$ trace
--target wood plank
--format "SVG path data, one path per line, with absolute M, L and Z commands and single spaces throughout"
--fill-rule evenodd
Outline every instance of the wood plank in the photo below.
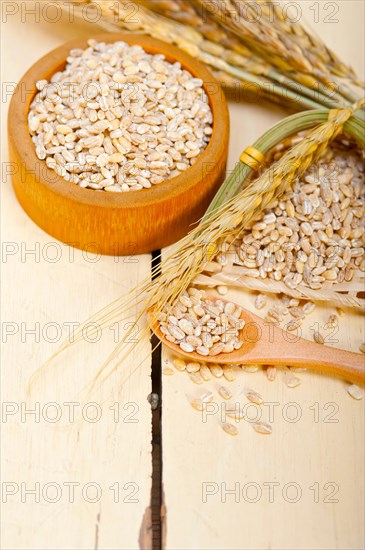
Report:
M 94 341 L 86 332 L 83 342 L 59 356 L 27 394 L 28 379 L 54 352 L 62 339 L 66 337 L 71 323 L 80 323 L 125 292 L 150 273 L 151 255 L 128 258 L 99 257 L 94 254 L 73 249 L 55 241 L 36 226 L 26 215 L 16 201 L 9 178 L 2 182 L 2 327 L 3 331 L 2 378 L 2 431 L 3 547 L 7 549 L 127 549 L 138 548 L 141 535 L 145 549 L 149 547 L 151 535 L 148 531 L 148 511 L 151 495 L 151 412 L 147 398 L 151 390 L 151 358 L 149 341 L 144 343 L 138 356 L 134 353 L 110 380 L 90 393 L 83 391 L 123 335 L 123 327 L 104 330 Z M 43 22 L 37 24 L 30 14 L 22 24 L 20 10 L 3 25 L 3 52 L 2 81 L 12 86 L 37 58 L 78 34 L 85 37 L 92 28 Z M 2 168 L 7 164 L 6 117 L 9 98 L 2 106 Z M 140 368 L 135 368 L 142 358 L 146 358 Z M 27 414 L 26 409 L 35 409 L 35 414 Z M 29 10 L 32 2 L 22 2 Z M 37 495 L 26 492 L 36 488 Z M 140 532 L 145 517 L 144 532 Z
M 241 372 L 234 383 L 223 382 L 233 392 L 233 401 L 247 403 L 244 394 L 250 387 L 262 394 L 266 403 L 261 408 L 262 420 L 272 420 L 273 433 L 268 436 L 257 434 L 248 421 L 240 421 L 238 436 L 232 437 L 222 431 L 221 424 L 225 419 L 223 400 L 217 397 L 217 388 L 223 383 L 217 379 L 195 386 L 185 374 L 176 372 L 174 376 L 163 376 L 163 410 L 162 415 L 163 437 L 163 481 L 166 510 L 166 548 L 244 549 L 359 549 L 364 547 L 364 402 L 355 401 L 347 395 L 345 383 L 319 374 L 298 374 L 302 382 L 299 387 L 290 390 L 285 383 L 285 372 L 280 372 L 276 381 L 270 383 L 263 372 L 251 373 Z M 299 4 L 310 23 L 341 56 L 361 72 L 364 65 L 361 45 L 363 41 L 362 23 L 364 6 L 359 2 L 339 2 L 332 5 L 339 8 L 336 24 L 327 23 L 323 3 L 316 3 L 319 10 L 319 23 L 314 25 L 310 2 Z M 283 111 L 263 105 L 250 105 L 231 102 L 231 130 L 230 163 L 231 169 L 242 150 L 284 115 Z M 332 345 L 355 351 L 364 339 L 364 320 L 359 314 L 347 313 L 345 317 L 340 317 L 339 332 L 334 335 Z M 314 324 L 319 323 L 322 328 L 333 308 L 321 306 L 308 318 L 303 328 L 303 337 L 312 338 Z M 208 390 L 214 391 L 215 398 L 208 415 L 195 411 L 189 403 Z M 253 294 L 230 291 L 228 296 L 253 309 Z M 161 366 L 171 366 L 172 356 L 164 349 Z M 253 421 L 261 409 L 253 404 L 246 412 Z
M 363 507 L 364 403 L 352 400 L 346 392 L 344 382 L 308 372 L 297 375 L 303 383 L 293 390 L 285 385 L 285 372 L 280 372 L 276 381 L 270 383 L 263 372 L 254 373 L 241 372 L 233 383 L 216 379 L 196 387 L 183 372 L 163 377 L 163 479 L 166 509 L 167 548 L 252 549 L 269 548 L 284 549 L 361 548 L 363 544 Z M 221 422 L 235 422 L 226 417 L 223 400 L 218 397 L 217 390 L 223 384 L 233 393 L 232 402 L 242 404 L 251 422 L 260 419 L 273 424 L 273 434 L 266 436 L 257 434 L 246 420 L 238 423 L 239 434 L 232 438 L 221 430 Z M 335 336 L 336 346 L 355 351 L 364 338 L 364 323 L 360 315 L 348 314 L 340 320 L 340 331 Z M 307 319 L 303 331 L 305 337 L 312 338 L 311 327 L 316 323 L 325 324 L 331 308 L 320 308 Z M 212 391 L 216 397 L 205 414 L 194 410 L 189 403 L 207 391 Z M 249 388 L 263 395 L 265 403 L 262 407 L 248 404 L 245 394 Z M 237 291 L 227 295 L 248 307 L 253 308 L 253 296 Z M 165 350 L 163 360 L 165 366 L 170 365 L 172 358 Z

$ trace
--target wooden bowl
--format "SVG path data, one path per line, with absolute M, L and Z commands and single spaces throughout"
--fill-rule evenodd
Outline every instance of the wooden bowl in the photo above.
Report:
M 164 247 L 176 241 L 187 233 L 191 225 L 198 221 L 205 211 L 224 178 L 226 165 L 229 135 L 229 115 L 224 95 L 215 79 L 203 65 L 179 49 L 144 35 L 117 33 L 96 35 L 96 40 L 107 42 L 123 41 L 129 44 L 139 44 L 150 54 L 163 53 L 169 62 L 179 61 L 184 68 L 203 80 L 213 114 L 213 131 L 210 142 L 193 166 L 179 176 L 147 189 L 125 193 L 108 193 L 83 188 L 67 181 L 48 168 L 45 162 L 38 159 L 28 129 L 27 118 L 30 104 L 37 92 L 35 85 L 37 80 L 48 79 L 56 72 L 64 69 L 69 51 L 74 48 L 87 48 L 86 40 L 71 41 L 49 53 L 32 66 L 19 83 L 13 96 L 9 110 L 8 129 L 10 159 L 15 167 L 12 181 L 18 200 L 31 219 L 53 237 L 78 248 L 89 249 L 101 254 L 120 255 L 147 253 Z

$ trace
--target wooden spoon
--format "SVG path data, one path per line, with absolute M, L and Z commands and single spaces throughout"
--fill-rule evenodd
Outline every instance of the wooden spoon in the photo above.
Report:
M 364 383 L 365 379 L 365 359 L 364 355 L 343 350 L 308 341 L 292 333 L 282 330 L 247 310 L 242 308 L 241 318 L 245 320 L 246 324 L 237 337 L 245 343 L 241 348 L 230 353 L 224 353 L 213 356 L 203 356 L 195 352 L 189 353 L 182 350 L 179 346 L 167 340 L 160 330 L 158 322 L 154 321 L 153 311 L 148 312 L 147 317 L 150 328 L 163 343 L 173 351 L 188 358 L 192 361 L 208 362 L 223 364 L 242 364 L 249 365 L 254 364 L 285 365 L 306 367 L 310 369 L 319 369 L 329 374 L 336 375 L 348 380 Z M 213 296 L 206 297 L 213 301 L 221 299 Z

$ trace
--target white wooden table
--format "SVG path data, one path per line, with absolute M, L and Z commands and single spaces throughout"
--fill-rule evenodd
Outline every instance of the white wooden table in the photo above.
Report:
M 105 329 L 93 343 L 86 335 L 84 341 L 57 358 L 27 393 L 29 379 L 54 351 L 74 323 L 80 323 L 150 274 L 151 255 L 139 256 L 130 264 L 122 258 L 98 257 L 65 247 L 44 233 L 25 215 L 15 198 L 8 175 L 6 117 L 12 87 L 32 63 L 54 47 L 76 36 L 89 36 L 95 32 L 92 26 L 34 19 L 34 2 L 2 2 L 2 135 L 2 226 L 2 546 L 4 550 L 77 549 L 113 550 L 158 547 L 161 533 L 167 550 L 204 549 L 360 549 L 364 547 L 364 403 L 350 399 L 342 382 L 313 374 L 301 374 L 302 386 L 290 391 L 283 382 L 284 372 L 271 384 L 262 373 L 242 373 L 230 387 L 238 401 L 249 386 L 264 395 L 263 419 L 272 414 L 273 435 L 266 437 L 257 434 L 244 422 L 237 437 L 229 437 L 220 427 L 222 406 L 219 400 L 205 419 L 188 404 L 201 391 L 182 373 L 162 377 L 162 424 L 154 419 L 155 454 L 152 462 L 152 415 L 148 397 L 151 391 L 151 347 L 147 340 L 139 357 L 131 356 L 107 383 L 88 394 L 85 388 L 115 345 L 116 330 Z M 363 42 L 364 3 L 359 0 L 328 2 L 298 2 L 298 6 L 331 47 L 361 73 L 364 65 Z M 265 105 L 230 103 L 232 128 L 229 168 L 233 166 L 241 151 L 286 114 L 282 109 Z M 349 313 L 341 321 L 336 345 L 357 351 L 359 343 L 365 340 L 363 318 Z M 330 309 L 321 308 L 304 328 L 309 337 L 312 322 L 325 322 Z M 151 514 L 155 521 L 160 498 L 163 503 L 161 524 L 151 529 Z M 249 294 L 230 293 L 251 308 L 253 299 Z M 171 356 L 163 350 L 161 370 L 170 363 Z M 162 442 L 162 464 L 159 458 L 158 436 Z M 153 509 L 151 513 L 152 464 L 153 468 Z M 158 486 L 161 464 L 161 495 Z M 134 368 L 145 357 L 142 367 Z

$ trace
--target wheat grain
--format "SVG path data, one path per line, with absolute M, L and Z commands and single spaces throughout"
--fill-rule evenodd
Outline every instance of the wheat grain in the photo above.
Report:
M 301 381 L 298 377 L 294 376 L 288 376 L 286 379 L 286 383 L 287 387 L 292 388 L 298 387 L 301 383 Z
M 264 403 L 262 396 L 256 392 L 252 390 L 248 390 L 246 393 L 246 396 L 249 401 L 256 404 L 261 405 Z
M 272 426 L 269 424 L 265 422 L 258 422 L 253 424 L 253 427 L 255 431 L 261 434 L 267 435 L 272 433 Z
M 320 332 L 319 331 L 315 331 L 313 337 L 314 341 L 319 344 L 324 344 L 324 338 Z
M 260 365 L 242 365 L 242 367 L 244 371 L 249 373 L 253 373 L 257 372 L 260 368 Z
M 260 310 L 260 309 L 264 308 L 267 302 L 267 298 L 265 295 L 261 294 L 260 294 L 256 297 L 255 302 L 255 308 Z
M 236 371 L 234 367 L 235 366 L 226 365 L 222 367 L 223 369 L 223 374 L 227 381 L 232 382 L 236 379 Z
M 175 358 L 173 361 L 173 366 L 177 369 L 175 370 L 181 371 L 185 371 L 186 369 L 186 365 L 185 361 L 179 358 Z
M 186 365 L 186 370 L 188 373 L 192 373 L 199 372 L 200 370 L 200 364 L 196 362 L 191 362 Z
M 232 394 L 230 390 L 223 386 L 222 386 L 218 388 L 218 392 L 221 397 L 226 400 L 228 400 L 232 398 Z
M 219 365 L 214 364 L 209 366 L 212 375 L 217 378 L 221 378 L 223 375 L 223 370 L 221 366 Z
M 208 366 L 204 364 L 200 366 L 200 375 L 202 376 L 203 380 L 208 381 L 211 379 L 211 372 Z
M 202 384 L 203 380 L 203 379 L 200 374 L 200 372 L 192 372 L 194 373 L 189 373 L 189 377 L 192 382 L 199 385 Z
M 235 426 L 229 423 L 223 423 L 222 426 L 223 430 L 230 435 L 234 436 L 238 434 L 238 428 Z
M 276 367 L 274 367 L 268 366 L 266 369 L 266 374 L 267 378 L 269 381 L 273 381 L 276 379 L 277 371 Z
M 356 400 L 361 400 L 363 397 L 363 389 L 358 386 L 354 384 L 352 384 L 347 386 L 347 391 L 352 398 Z
M 162 373 L 163 375 L 170 376 L 174 374 L 174 370 L 169 367 L 165 367 L 164 369 L 163 367 Z

